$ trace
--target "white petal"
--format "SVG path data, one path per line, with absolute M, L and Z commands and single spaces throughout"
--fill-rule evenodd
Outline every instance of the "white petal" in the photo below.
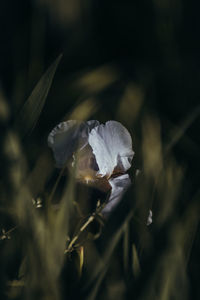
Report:
M 83 142 L 81 146 L 80 144 L 80 150 L 82 150 L 88 143 L 88 138 L 89 134 L 93 128 L 94 128 L 100 124 L 99 121 L 95 120 L 90 120 L 85 123 L 83 124 L 86 125 L 82 128 L 81 133 L 81 137 L 83 140 L 84 138 L 86 142 L 84 144 Z
M 147 226 L 148 226 L 154 221 L 152 219 L 153 215 L 152 210 L 149 210 L 149 213 L 147 221 Z
M 123 195 L 129 186 L 130 186 L 131 182 L 128 174 L 126 174 L 113 178 L 109 179 L 109 183 L 111 186 L 111 194 L 108 202 L 102 211 L 103 216 L 108 217 L 113 210 L 118 204 L 122 198 Z
M 106 175 L 108 177 L 112 174 L 114 169 L 117 168 L 119 172 L 125 172 L 131 167 L 131 163 L 134 153 L 132 149 L 132 140 L 130 135 L 127 129 L 117 121 L 109 121 L 104 125 L 100 125 L 91 130 L 89 136 L 88 141 L 93 150 L 93 152 L 96 158 L 97 163 L 99 167 L 99 173 L 102 177 Z
M 72 154 L 74 152 L 78 142 L 80 133 L 81 125 L 83 125 L 74 120 L 69 120 L 69 121 L 58 124 L 51 132 L 48 137 L 48 146 L 52 148 L 56 162 L 57 167 L 63 167 L 67 160 Z
M 52 148 L 56 162 L 57 167 L 61 168 L 65 165 L 66 161 L 72 156 L 73 152 L 77 150 L 77 148 L 83 149 L 88 143 L 88 137 L 90 130 L 99 124 L 99 122 L 94 120 L 86 122 L 80 122 L 73 120 L 68 120 L 70 121 L 63 122 L 57 125 L 51 132 L 48 137 L 48 145 Z

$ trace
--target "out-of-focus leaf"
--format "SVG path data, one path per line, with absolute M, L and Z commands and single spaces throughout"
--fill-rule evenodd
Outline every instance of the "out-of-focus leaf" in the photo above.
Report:
M 84 247 L 82 246 L 76 249 L 77 254 L 76 265 L 78 272 L 79 276 L 81 276 L 82 272 L 83 265 L 84 261 Z
M 123 254 L 124 270 L 127 271 L 128 271 L 129 263 L 129 224 L 126 223 L 124 227 L 124 231 L 123 244 Z
M 135 244 L 133 244 L 132 247 L 132 263 L 133 273 L 136 278 L 140 273 L 140 265 L 138 255 Z
M 21 280 L 25 275 L 27 271 L 27 257 L 25 257 L 22 261 L 21 265 L 20 266 L 18 274 L 18 278 Z
M 114 233 L 114 235 L 110 238 L 110 242 L 107 248 L 106 249 L 104 254 L 102 258 L 99 263 L 95 266 L 94 271 L 89 279 L 87 288 L 90 284 L 92 287 L 90 293 L 87 299 L 92 300 L 96 298 L 96 295 L 103 279 L 107 271 L 109 264 L 109 262 L 112 256 L 113 252 L 119 241 L 124 231 L 124 228 L 125 224 L 128 224 L 133 215 L 132 210 L 127 216 L 124 222 L 118 230 L 118 231 Z
M 52 81 L 58 65 L 61 59 L 62 55 L 62 53 L 52 64 L 47 70 L 35 87 L 27 100 L 21 110 L 16 120 L 16 126 L 19 131 L 21 136 L 23 137 L 27 134 L 31 132 L 35 126 L 37 122 L 44 105 L 47 96 L 52 83 Z
M 8 120 L 10 113 L 8 103 L 7 103 L 2 90 L 1 85 L 0 87 L 0 121 L 2 122 L 6 122 Z
M 174 129 L 174 130 L 171 134 L 170 140 L 169 141 L 166 145 L 164 151 L 165 149 L 165 154 L 169 153 L 170 151 L 178 142 L 184 135 L 186 131 L 198 117 L 200 113 L 200 105 L 196 107 L 195 108 L 185 119 L 184 119 L 182 123 L 179 127 Z
M 9 281 L 7 284 L 7 291 L 6 293 L 9 299 L 19 299 L 21 294 L 24 287 L 24 281 L 22 280 L 12 280 L 14 281 Z
M 195 238 L 195 237 L 197 233 L 199 222 L 200 202 L 200 189 L 199 189 L 194 196 L 190 203 L 190 205 L 183 216 L 183 226 L 184 237 L 183 244 L 185 259 L 185 265 L 187 266 L 191 253 L 191 252 Z
M 108 268 L 103 268 L 105 269 L 102 269 L 101 273 L 95 282 L 94 286 L 91 291 L 91 293 L 90 293 L 88 298 L 86 299 L 88 300 L 92 300 L 96 299 L 97 294 L 103 279 L 106 273 L 107 269 Z

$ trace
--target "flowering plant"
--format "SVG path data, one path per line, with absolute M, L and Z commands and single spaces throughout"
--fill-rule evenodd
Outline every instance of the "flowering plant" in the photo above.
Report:
M 116 121 L 109 121 L 104 125 L 95 120 L 91 120 L 87 122 L 80 122 L 73 120 L 71 120 L 61 123 L 54 128 L 48 136 L 48 145 L 52 148 L 54 155 L 57 167 L 62 168 L 66 166 L 73 169 L 76 165 L 75 175 L 76 179 L 95 186 L 106 192 L 110 190 L 110 196 L 108 202 L 101 212 L 105 217 L 109 216 L 111 212 L 121 200 L 122 196 L 130 184 L 130 180 L 129 176 L 126 172 L 131 166 L 131 164 L 134 153 L 132 149 L 132 140 L 129 132 L 123 125 Z

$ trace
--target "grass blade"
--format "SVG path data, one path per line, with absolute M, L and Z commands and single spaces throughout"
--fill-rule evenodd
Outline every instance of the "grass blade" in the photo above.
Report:
M 128 224 L 133 215 L 132 210 L 127 216 L 124 222 L 122 225 L 115 234 L 111 237 L 110 242 L 103 255 L 102 254 L 102 258 L 100 261 L 96 266 L 94 271 L 88 281 L 88 287 L 87 285 L 86 290 L 90 285 L 92 287 L 87 299 L 88 300 L 93 300 L 95 299 L 98 292 L 98 290 L 106 273 L 109 266 L 109 262 L 112 256 L 113 252 L 121 237 L 124 232 L 124 228 L 126 224 Z
M 170 140 L 165 147 L 165 154 L 169 153 L 171 149 L 175 146 L 184 135 L 186 131 L 198 117 L 200 113 L 200 105 L 196 107 L 193 110 L 186 118 L 179 127 L 175 129 L 173 133 L 171 133 L 171 138 Z
M 55 74 L 57 67 L 62 57 L 62 54 L 58 56 L 58 57 L 47 70 L 41 78 L 33 90 L 31 94 L 25 103 L 20 112 L 17 118 L 16 122 L 16 126 L 19 131 L 21 136 L 23 137 L 32 131 L 35 126 L 37 122 L 41 112 L 44 106 L 45 102 L 47 96 L 52 83 L 53 78 Z

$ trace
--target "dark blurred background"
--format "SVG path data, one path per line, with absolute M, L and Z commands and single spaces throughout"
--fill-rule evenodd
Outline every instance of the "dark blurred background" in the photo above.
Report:
M 135 82 L 141 85 L 144 91 L 145 106 L 156 112 L 165 126 L 170 126 L 171 122 L 175 125 L 179 125 L 184 118 L 199 104 L 200 74 L 199 68 L 200 38 L 199 34 L 200 22 L 196 1 L 160 1 L 156 0 L 152 1 L 96 1 L 65 0 L 6 1 L 2 0 L 0 6 L 1 33 L 0 38 L 1 79 L 4 92 L 11 103 L 15 112 L 17 112 L 44 71 L 59 54 L 63 53 L 62 61 L 59 67 L 43 113 L 39 123 L 38 132 L 48 131 L 79 98 L 85 96 L 84 91 L 80 91 L 71 84 L 80 75 L 103 66 L 111 66 L 118 75 L 103 93 L 98 92 L 99 101 L 105 113 L 104 119 L 113 118 L 119 100 L 128 82 Z M 187 131 L 194 143 L 199 141 L 198 126 L 197 122 Z
M 157 116 L 161 123 L 163 141 L 167 141 L 171 132 L 183 124 L 184 120 L 195 113 L 200 103 L 200 23 L 198 2 L 186 0 L 137 0 L 133 1 L 121 0 L 55 0 L 20 0 L 16 1 L 6 0 L 0 0 L 0 50 L 1 86 L 5 96 L 9 101 L 14 117 L 18 113 L 21 107 L 44 72 L 60 53 L 64 54 L 57 71 L 44 108 L 32 136 L 27 140 L 28 148 L 30 152 L 30 164 L 37 156 L 39 147 L 34 146 L 35 142 L 39 145 L 46 145 L 46 139 L 49 132 L 77 103 L 88 98 L 94 97 L 98 104 L 98 109 L 91 117 L 103 122 L 110 119 L 118 119 L 120 107 L 120 101 L 129 85 L 139 86 L 139 94 L 143 102 L 143 110 Z M 194 195 L 199 185 L 199 165 L 200 119 L 194 117 L 194 121 L 173 149 L 176 159 L 186 169 L 185 173 L 187 184 L 186 194 Z M 199 252 L 199 244 L 196 240 L 193 246 L 193 259 L 190 267 L 192 279 L 197 280 L 196 259 Z M 126 117 L 124 123 L 128 126 L 133 126 L 128 130 L 140 132 L 140 123 L 126 123 Z

